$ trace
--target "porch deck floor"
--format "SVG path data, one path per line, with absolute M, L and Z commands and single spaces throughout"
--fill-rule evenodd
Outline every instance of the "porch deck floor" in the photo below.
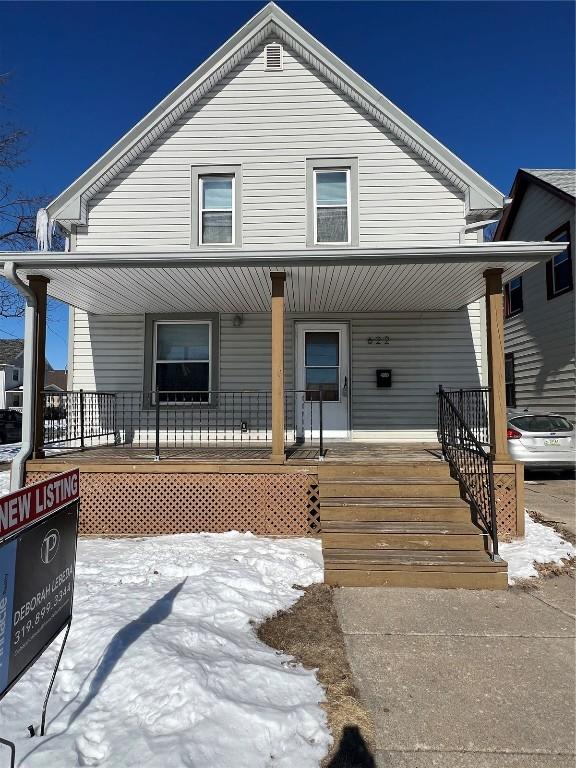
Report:
M 90 447 L 82 450 L 78 448 L 62 449 L 45 448 L 45 457 L 28 461 L 29 466 L 37 463 L 70 464 L 111 464 L 124 465 L 138 463 L 208 463 L 231 464 L 246 463 L 267 464 L 270 458 L 270 446 L 253 447 L 247 446 L 216 446 L 160 447 L 160 462 L 155 462 L 155 450 L 150 447 L 109 445 Z M 325 446 L 325 462 L 358 463 L 378 463 L 438 461 L 441 456 L 439 444 L 432 442 L 428 443 L 348 442 L 328 442 Z M 315 446 L 301 445 L 288 450 L 286 464 L 318 464 L 318 450 Z

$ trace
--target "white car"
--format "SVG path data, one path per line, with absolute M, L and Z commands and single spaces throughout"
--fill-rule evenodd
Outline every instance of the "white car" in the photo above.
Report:
M 523 463 L 529 468 L 564 469 L 574 469 L 576 465 L 576 433 L 574 425 L 561 415 L 550 413 L 509 412 L 507 433 L 509 454 L 512 458 Z

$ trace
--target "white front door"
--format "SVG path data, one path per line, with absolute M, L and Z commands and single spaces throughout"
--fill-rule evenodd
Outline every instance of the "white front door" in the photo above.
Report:
M 320 390 L 322 393 L 322 418 L 323 434 L 325 438 L 347 438 L 349 433 L 349 352 L 348 327 L 347 323 L 325 322 L 297 322 L 296 327 L 296 389 L 300 391 L 296 398 L 296 421 L 298 436 L 307 439 L 318 436 L 320 421 Z

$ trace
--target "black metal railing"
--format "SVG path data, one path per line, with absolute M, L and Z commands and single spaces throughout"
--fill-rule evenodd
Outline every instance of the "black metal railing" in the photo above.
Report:
M 479 429 L 482 424 L 473 420 L 471 425 L 467 420 L 461 406 L 465 409 L 468 404 L 475 402 L 473 398 L 460 397 L 461 390 L 445 390 L 440 386 L 438 394 L 438 437 L 444 457 L 449 463 L 456 477 L 462 485 L 476 518 L 476 522 L 486 531 L 490 540 L 490 553 L 493 559 L 498 558 L 498 543 L 493 471 L 492 460 L 479 436 Z M 475 416 L 476 403 L 470 412 Z
M 117 430 L 116 419 L 116 394 L 108 392 L 94 392 L 81 390 L 72 392 L 65 391 L 61 392 L 45 391 L 43 397 L 44 445 L 75 444 L 82 448 L 100 439 L 115 435 Z
M 490 446 L 489 415 L 489 391 L 488 386 L 468 389 L 443 388 L 443 391 L 461 414 L 464 420 L 480 443 L 487 446 Z
M 312 451 L 317 451 L 318 457 L 322 459 L 325 455 L 324 444 L 324 397 L 322 389 L 316 390 L 285 390 L 285 445 L 288 451 L 305 445 Z
M 272 443 L 272 397 L 270 391 L 222 391 L 218 390 L 188 391 L 153 391 L 91 392 L 80 390 L 75 392 L 44 393 L 44 444 L 52 449 L 92 447 L 114 445 L 153 450 L 156 458 L 160 459 L 164 449 L 192 449 L 199 447 L 267 448 Z M 286 390 L 284 409 L 285 419 L 284 442 L 287 453 L 304 444 L 319 456 L 323 456 L 323 402 L 321 393 L 310 400 L 304 391 Z

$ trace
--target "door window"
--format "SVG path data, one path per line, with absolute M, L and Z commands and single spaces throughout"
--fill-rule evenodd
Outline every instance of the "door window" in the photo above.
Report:
M 340 334 L 336 331 L 305 331 L 305 378 L 306 400 L 310 401 L 319 400 L 319 393 L 321 389 L 323 401 L 338 402 L 340 398 Z

